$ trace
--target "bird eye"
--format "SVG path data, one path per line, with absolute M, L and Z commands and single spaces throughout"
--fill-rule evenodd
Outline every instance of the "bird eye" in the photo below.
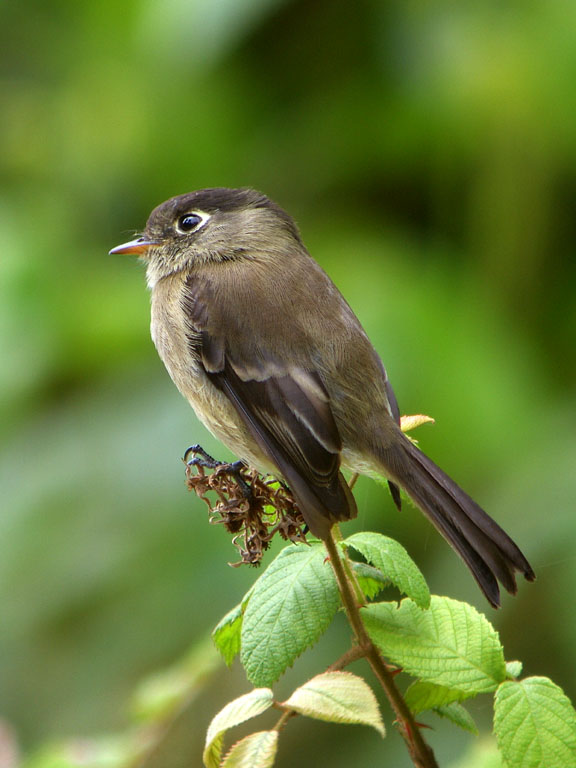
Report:
M 193 232 L 200 228 L 208 220 L 208 216 L 202 215 L 195 213 L 188 213 L 179 217 L 177 221 L 177 228 L 179 232 L 185 234 Z

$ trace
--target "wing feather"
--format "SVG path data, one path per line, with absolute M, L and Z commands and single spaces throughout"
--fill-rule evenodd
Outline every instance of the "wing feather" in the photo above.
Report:
M 313 534 L 325 539 L 334 521 L 352 518 L 357 512 L 354 499 L 340 470 L 341 439 L 330 405 L 330 399 L 318 373 L 296 365 L 290 368 L 270 349 L 254 346 L 254 339 L 248 339 L 240 333 L 232 334 L 233 342 L 226 339 L 221 330 L 227 323 L 210 323 L 200 295 L 192 293 L 193 285 L 189 283 L 183 302 L 191 323 L 189 339 L 190 346 L 212 384 L 228 398 L 262 453 L 270 459 L 291 489 Z

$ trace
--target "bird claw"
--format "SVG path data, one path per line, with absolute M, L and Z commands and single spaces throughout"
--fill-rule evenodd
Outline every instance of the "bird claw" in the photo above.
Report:
M 221 462 L 217 461 L 202 448 L 198 443 L 189 447 L 185 452 L 183 460 L 188 466 L 202 466 L 206 468 L 214 469 L 221 465 Z M 194 454 L 194 458 L 189 460 L 188 458 L 190 454 Z M 196 456 L 197 453 L 200 456 Z

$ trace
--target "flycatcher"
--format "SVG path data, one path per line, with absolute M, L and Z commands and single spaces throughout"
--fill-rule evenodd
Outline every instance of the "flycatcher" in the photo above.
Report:
M 401 432 L 397 402 L 382 363 L 356 316 L 328 276 L 308 254 L 293 219 L 269 198 L 251 189 L 213 188 L 174 197 L 154 209 L 141 236 L 113 249 L 111 253 L 137 254 L 146 264 L 152 307 L 151 334 L 159 354 L 174 382 L 208 429 L 246 463 L 283 479 L 291 490 L 311 532 L 323 540 L 334 523 L 356 516 L 356 504 L 340 468 L 387 477 L 397 506 L 400 486 L 465 561 L 492 606 L 500 605 L 498 580 L 511 593 L 516 593 L 515 570 L 533 581 L 534 571 L 518 547 L 494 520 Z

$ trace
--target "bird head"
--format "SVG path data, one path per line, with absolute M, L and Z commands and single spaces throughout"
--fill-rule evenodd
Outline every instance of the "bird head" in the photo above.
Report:
M 149 217 L 144 231 L 134 239 L 111 250 L 110 254 L 136 254 L 148 264 L 148 283 L 151 288 L 162 278 L 178 272 L 197 269 L 204 264 L 240 260 L 265 260 L 279 252 L 288 253 L 302 244 L 295 222 L 285 211 L 267 197 L 252 189 L 210 188 L 174 197 L 156 207 Z

